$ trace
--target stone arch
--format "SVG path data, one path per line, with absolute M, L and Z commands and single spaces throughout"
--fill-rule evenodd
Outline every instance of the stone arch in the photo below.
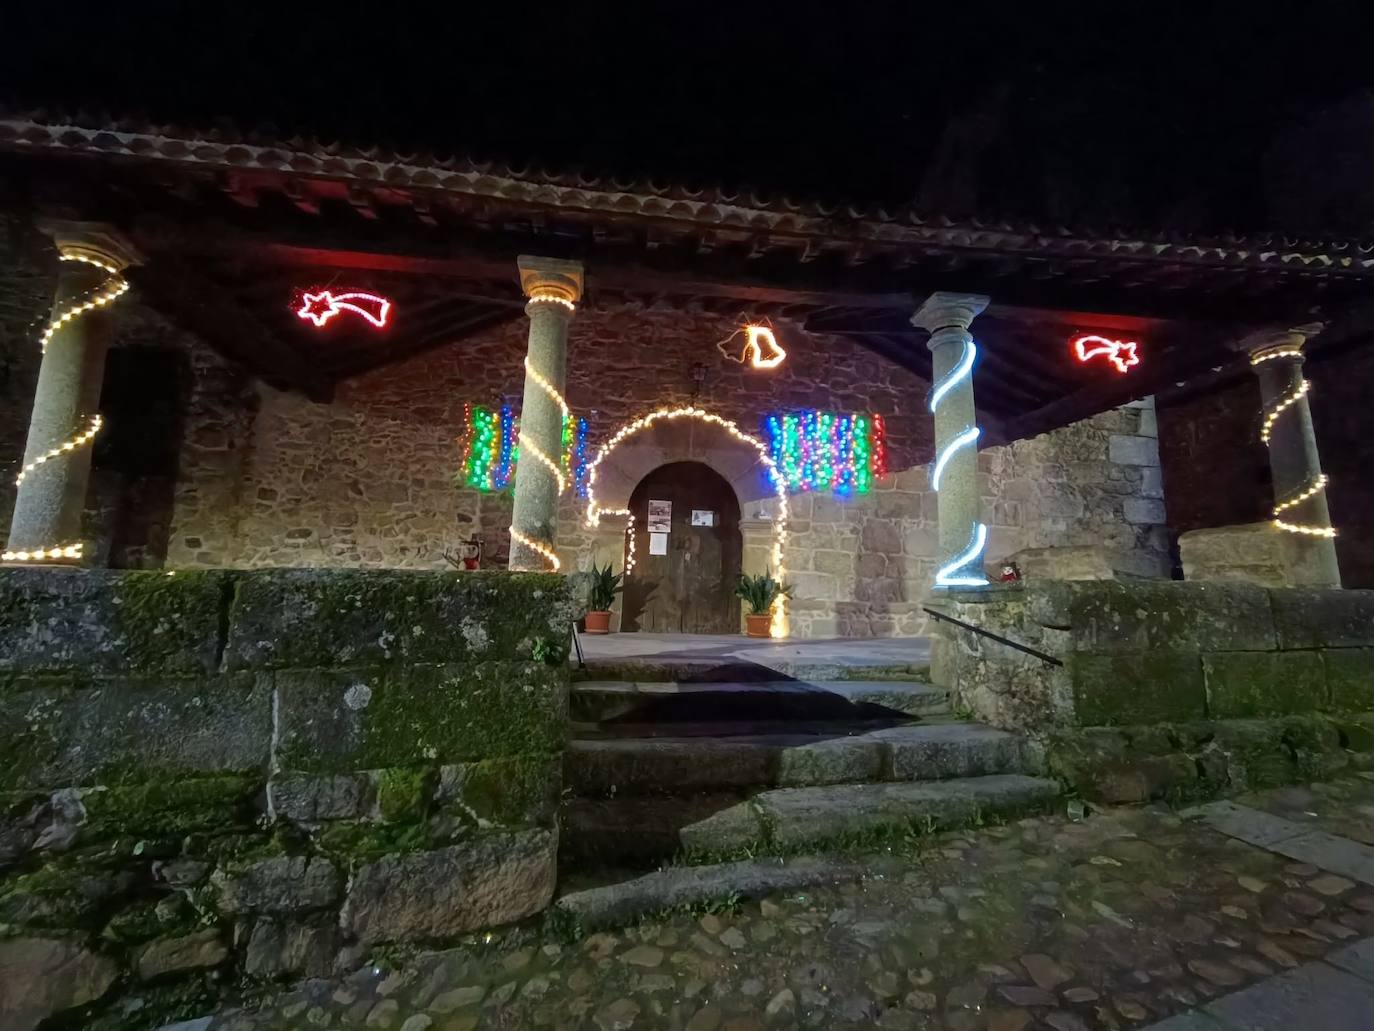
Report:
M 743 517 L 741 527 L 745 540 L 745 572 L 759 572 L 770 569 L 783 578 L 788 514 L 787 494 L 765 443 L 726 418 L 690 405 L 656 411 L 620 427 L 597 451 L 588 467 L 588 493 L 585 519 L 588 526 L 623 528 L 632 491 L 645 476 L 663 465 L 683 461 L 701 462 L 722 475 L 739 498 Z M 781 598 L 773 611 L 772 637 L 787 636 L 786 602 Z

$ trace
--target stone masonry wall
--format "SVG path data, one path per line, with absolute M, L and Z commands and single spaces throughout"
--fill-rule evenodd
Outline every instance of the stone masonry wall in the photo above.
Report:
M 13 569 L 0 571 L 0 926 L 0 1027 L 23 1031 L 60 1012 L 65 1026 L 106 1027 L 120 1005 L 169 1021 L 210 1010 L 216 990 L 229 980 L 317 976 L 358 964 L 379 943 L 439 940 L 530 916 L 547 906 L 554 890 L 557 804 L 567 720 L 567 655 L 572 610 L 564 578 L 542 574 L 422 573 L 335 570 L 159 572 Z

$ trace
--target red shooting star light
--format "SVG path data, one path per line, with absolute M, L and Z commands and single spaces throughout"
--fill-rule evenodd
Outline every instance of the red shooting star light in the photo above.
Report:
M 384 328 L 388 321 L 392 304 L 388 298 L 368 292 L 354 291 L 336 294 L 326 290 L 317 293 L 303 292 L 300 306 L 294 311 L 298 317 L 312 321 L 317 328 L 322 327 L 331 319 L 342 312 L 350 312 L 363 318 L 377 328 Z
M 1082 334 L 1071 339 L 1070 344 L 1078 361 L 1084 363 L 1098 357 L 1105 357 L 1116 369 L 1119 373 L 1126 373 L 1130 367 L 1140 364 L 1140 359 L 1136 352 L 1138 342 L 1115 340 L 1092 334 Z

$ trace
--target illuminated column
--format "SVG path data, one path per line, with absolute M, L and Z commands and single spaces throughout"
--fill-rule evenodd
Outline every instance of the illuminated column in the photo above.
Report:
M 516 570 L 557 570 L 560 564 L 554 552 L 558 498 L 567 485 L 561 462 L 564 418 L 569 414 L 562 393 L 565 384 L 567 331 L 575 306 L 582 296 L 583 270 L 581 262 L 520 255 L 518 263 L 522 287 L 529 299 L 526 308 L 530 321 L 523 402 L 520 416 L 519 461 L 516 469 L 509 569 Z
M 1303 348 L 1308 338 L 1321 331 L 1323 325 L 1315 323 L 1282 330 L 1261 331 L 1246 337 L 1241 343 L 1259 380 L 1263 409 L 1260 438 L 1268 446 L 1274 495 L 1273 522 L 1277 529 L 1291 535 L 1294 561 L 1290 574 L 1295 584 L 1338 587 L 1341 583 L 1325 489 L 1327 478 L 1322 472 L 1308 400 L 1309 383 L 1303 376 Z
M 929 297 L 911 319 L 912 324 L 931 333 L 928 343 L 932 356 L 932 388 L 928 402 L 935 424 L 936 459 L 931 472 L 931 487 L 938 492 L 939 550 L 935 587 L 983 585 L 987 582 L 981 562 L 988 529 L 980 520 L 977 478 L 977 443 L 978 433 L 971 376 L 978 350 L 968 329 L 974 319 L 988 306 L 989 298 L 979 295 L 936 292 Z
M 78 564 L 83 556 L 81 525 L 94 437 L 101 427 L 98 409 L 105 357 L 110 335 L 109 304 L 129 288 L 120 272 L 136 260 L 132 248 L 107 228 L 86 223 L 52 222 L 40 225 L 55 241 L 60 259 L 56 292 L 50 319 L 34 344 L 43 350 L 7 548 L 0 556 L 6 562 Z

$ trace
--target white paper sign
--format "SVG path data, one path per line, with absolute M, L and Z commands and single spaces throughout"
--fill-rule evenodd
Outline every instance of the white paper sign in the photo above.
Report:
M 668 533 L 650 532 L 649 555 L 667 555 Z
M 714 512 L 709 510 L 692 510 L 691 526 L 698 526 L 709 527 L 715 525 L 714 516 Z
M 671 518 L 672 502 L 663 500 L 649 500 L 647 515 L 647 530 L 652 534 L 657 533 L 666 534 L 671 531 Z

